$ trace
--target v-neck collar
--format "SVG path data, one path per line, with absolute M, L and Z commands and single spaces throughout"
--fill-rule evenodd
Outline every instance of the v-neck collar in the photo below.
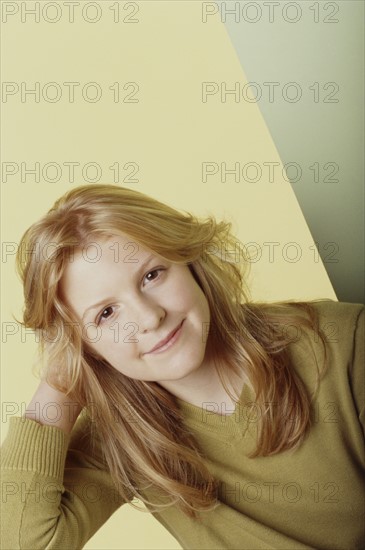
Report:
M 214 412 L 214 403 L 205 403 L 205 407 L 200 407 L 187 402 L 179 398 L 177 400 L 180 409 L 183 415 L 185 422 L 203 430 L 207 430 L 229 435 L 240 434 L 246 430 L 248 422 L 252 420 L 252 416 L 258 413 L 252 410 L 250 405 L 254 402 L 254 392 L 246 382 L 242 390 L 239 400 L 235 405 L 233 412 L 229 414 L 223 415 Z

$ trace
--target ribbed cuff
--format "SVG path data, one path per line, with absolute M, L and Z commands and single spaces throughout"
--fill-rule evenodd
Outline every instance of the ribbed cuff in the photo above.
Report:
M 48 425 L 43 425 L 29 418 L 16 416 L 12 416 L 9 420 L 9 425 L 8 432 L 1 446 L 1 465 L 2 469 L 34 471 L 45 476 L 63 480 L 65 461 L 70 438 L 70 434 L 57 427 Z

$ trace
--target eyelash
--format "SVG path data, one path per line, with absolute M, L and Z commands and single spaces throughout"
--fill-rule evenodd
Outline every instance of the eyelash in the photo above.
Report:
M 99 326 L 102 321 L 103 320 L 107 320 L 111 317 L 110 316 L 105 319 L 102 316 L 104 311 L 114 306 L 108 306 L 104 307 L 100 314 L 97 316 L 96 321 L 97 326 Z M 165 268 L 156 268 L 147 272 L 144 276 L 142 280 L 148 275 L 151 273 L 157 272 L 164 271 L 167 269 Z M 153 280 L 155 280 L 159 279 L 159 277 L 155 277 L 157 278 Z

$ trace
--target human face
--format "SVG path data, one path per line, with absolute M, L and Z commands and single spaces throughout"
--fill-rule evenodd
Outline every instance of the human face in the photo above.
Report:
M 188 266 L 173 264 L 135 242 L 126 235 L 95 241 L 70 258 L 60 283 L 61 296 L 77 318 L 88 346 L 107 361 L 116 369 L 130 378 L 148 381 L 164 382 L 172 390 L 170 382 L 193 377 L 204 363 L 206 348 L 206 336 L 210 315 L 207 299 L 194 278 Z M 163 348 L 150 352 L 156 345 L 179 327 L 178 333 Z

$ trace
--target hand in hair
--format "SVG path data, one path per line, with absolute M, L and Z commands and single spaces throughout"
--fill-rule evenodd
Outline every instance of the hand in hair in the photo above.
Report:
M 40 371 L 40 383 L 32 399 L 25 412 L 25 416 L 34 420 L 42 424 L 55 426 L 69 433 L 75 422 L 83 407 L 81 403 L 82 399 L 78 399 L 78 393 L 72 386 L 71 377 L 66 368 L 52 352 L 54 348 L 50 342 L 43 345 L 45 362 Z
M 26 409 L 24 416 L 33 420 L 43 425 L 53 426 L 63 430 L 67 433 L 70 433 L 83 407 L 77 402 L 72 400 L 64 393 L 59 391 L 50 385 L 44 380 L 42 380 Z

